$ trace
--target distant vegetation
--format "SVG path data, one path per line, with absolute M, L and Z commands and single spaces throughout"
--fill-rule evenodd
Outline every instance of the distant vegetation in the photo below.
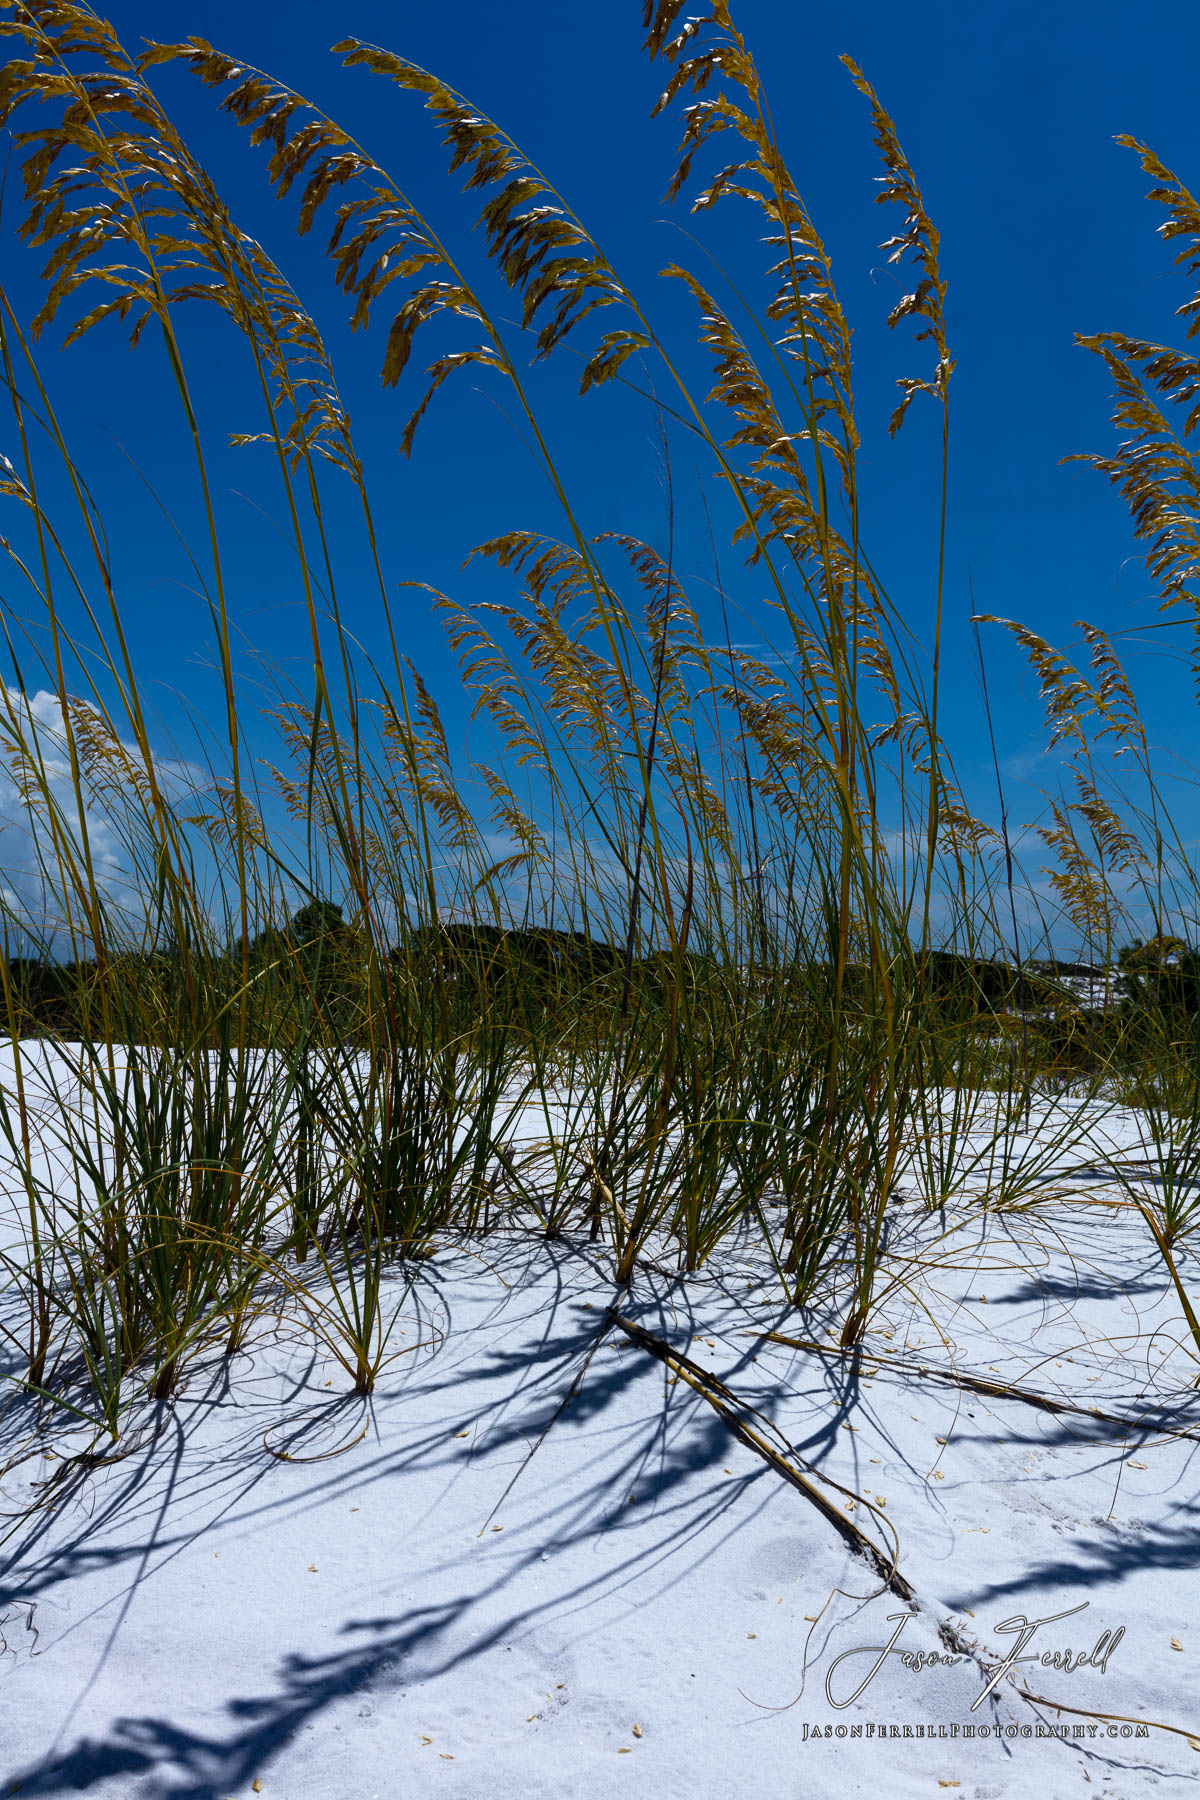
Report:
M 730 970 L 719 957 L 688 950 L 678 961 L 664 951 L 627 957 L 624 949 L 578 931 L 439 921 L 414 928 L 387 957 L 446 1004 L 448 1029 L 468 1033 L 485 1017 L 517 1033 L 564 1029 L 586 1009 L 601 1037 L 624 1006 L 633 1018 L 668 1005 L 680 981 L 694 1003 L 707 985 L 730 984 L 749 1008 L 786 973 L 777 961 Z M 1200 1007 L 1200 955 L 1172 939 L 1133 944 L 1122 950 L 1113 971 L 1060 959 L 1040 959 L 1023 967 L 936 949 L 914 959 L 911 969 L 931 1018 L 988 1036 L 1000 1021 L 1025 1031 L 1031 1064 L 1048 1074 L 1061 1072 L 1065 1045 L 1074 1045 L 1070 1065 L 1112 1070 L 1131 1031 L 1150 1026 L 1181 1032 Z M 250 941 L 249 970 L 261 1027 L 250 1041 L 280 1047 L 307 1012 L 313 1042 L 342 1047 L 370 1044 L 370 953 L 362 934 L 347 924 L 341 906 L 324 900 L 301 907 L 285 925 L 268 927 Z M 98 963 L 15 958 L 8 963 L 9 1027 L 18 1036 L 103 1040 Z M 125 1017 L 132 1035 L 118 1042 L 147 1042 L 147 1018 L 157 1009 L 167 1027 L 174 1030 L 172 992 L 182 979 L 183 957 L 160 952 L 120 955 L 106 964 L 111 1022 Z M 207 963 L 207 977 L 233 998 L 242 988 L 242 957 L 236 944 Z M 851 964 L 846 977 L 847 993 L 870 992 L 866 970 Z

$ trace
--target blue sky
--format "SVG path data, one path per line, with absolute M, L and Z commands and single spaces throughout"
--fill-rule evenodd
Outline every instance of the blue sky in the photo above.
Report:
M 875 246 L 897 223 L 873 205 L 877 167 L 865 107 L 836 58 L 845 51 L 860 61 L 893 115 L 941 234 L 954 374 L 945 729 L 972 800 L 995 816 L 968 629 L 970 581 L 977 610 L 1018 617 L 1063 645 L 1080 617 L 1122 634 L 1161 743 L 1186 755 L 1194 716 L 1161 634 L 1135 636 L 1155 620 L 1153 598 L 1120 501 L 1098 475 L 1062 457 L 1111 445 L 1106 371 L 1072 343 L 1073 332 L 1111 328 L 1177 340 L 1173 310 L 1189 295 L 1171 268 L 1135 157 L 1112 143 L 1117 131 L 1145 137 L 1184 178 L 1200 181 L 1200 32 L 1191 0 L 948 4 L 905 9 L 864 0 L 825 10 L 771 0 L 737 0 L 736 16 L 758 59 L 789 164 L 830 247 L 853 323 L 863 427 L 864 541 L 917 632 L 931 623 L 938 468 L 932 406 L 917 410 L 895 444 L 885 434 L 898 376 L 921 371 L 928 349 L 883 326 L 898 291 Z M 671 259 L 704 265 L 678 228 L 693 229 L 684 204 L 662 205 L 678 126 L 648 117 L 663 76 L 641 53 L 638 2 L 440 6 L 364 0 L 249 7 L 223 0 L 117 0 L 108 13 L 128 44 L 195 34 L 278 75 L 345 122 L 479 268 L 479 240 L 416 99 L 329 57 L 328 43 L 345 33 L 380 42 L 437 71 L 501 123 L 555 182 L 673 341 L 685 342 L 693 319 L 680 294 L 655 275 Z M 384 332 L 351 338 L 316 240 L 296 240 L 293 208 L 268 197 L 261 163 L 189 76 L 170 70 L 157 85 L 242 223 L 277 256 L 328 333 L 368 465 L 390 581 L 422 580 L 469 600 L 485 590 L 486 576 L 459 568 L 472 544 L 516 525 L 559 530 L 553 497 L 502 409 L 504 395 L 460 383 L 435 402 L 410 463 L 395 448 L 421 380 L 416 367 L 398 393 L 378 386 Z M 172 688 L 205 714 L 207 627 L 170 529 L 124 455 L 128 452 L 189 537 L 200 529 L 186 443 L 154 344 L 130 353 L 115 326 L 59 356 L 52 332 L 43 341 L 43 366 L 105 515 L 136 656 L 161 687 L 166 723 L 182 720 Z M 215 468 L 237 618 L 249 642 L 304 674 L 304 637 L 296 580 L 269 518 L 279 507 L 256 451 L 225 451 L 226 433 L 259 425 L 240 413 L 243 377 L 217 324 L 197 315 L 183 327 Z M 578 401 L 569 354 L 532 380 L 542 418 L 589 529 L 630 531 L 663 545 L 666 527 L 652 421 L 647 408 L 612 390 Z M 986 639 L 1013 819 L 1032 815 L 1046 767 L 1035 689 L 1017 653 L 995 631 Z M 455 741 L 467 731 L 448 655 L 422 601 L 399 594 L 406 649 L 436 685 Z M 686 444 L 676 449 L 680 570 L 711 573 L 697 494 L 711 479 Z M 763 259 L 754 220 L 731 209 L 700 230 L 727 267 L 755 287 Z M 345 612 L 369 649 L 379 648 L 378 614 L 350 523 L 333 501 L 334 531 L 344 528 Z M 6 269 L 19 308 L 36 303 L 35 258 L 12 251 L 13 198 L 7 200 Z M 764 585 L 723 563 L 734 596 L 752 610 Z

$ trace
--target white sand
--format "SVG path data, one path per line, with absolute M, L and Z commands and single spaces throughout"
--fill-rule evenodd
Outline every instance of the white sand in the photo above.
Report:
M 1147 1427 L 1133 1433 L 883 1370 L 856 1381 L 844 1362 L 761 1342 L 764 1330 L 824 1336 L 827 1320 L 781 1308 L 762 1252 L 731 1245 L 716 1267 L 687 1280 L 644 1268 L 621 1306 L 771 1417 L 806 1461 L 859 1494 L 883 1497 L 920 1610 L 857 1701 L 839 1708 L 877 1660 L 861 1647 L 884 1645 L 904 1609 L 802 1495 L 732 1435 L 708 1404 L 607 1323 L 611 1262 L 586 1246 L 499 1239 L 438 1253 L 405 1306 L 399 1349 L 368 1408 L 297 1323 L 260 1320 L 250 1354 L 196 1362 L 174 1404 L 140 1411 L 141 1447 L 71 1487 L 56 1512 L 17 1526 L 0 1550 L 0 1792 L 201 1800 L 390 1800 L 397 1795 L 642 1797 L 651 1800 L 960 1793 L 988 1797 L 1173 1794 L 1200 1778 L 1200 1754 L 1182 1738 L 1033 1706 L 1006 1680 L 978 1705 L 987 1677 L 969 1658 L 917 1671 L 898 1652 L 937 1650 L 944 1618 L 993 1665 L 1015 1648 L 1003 1622 L 1085 1609 L 1036 1631 L 1018 1675 L 1031 1691 L 1067 1705 L 1200 1731 L 1196 1442 Z M 1063 1199 L 1021 1214 L 898 1208 L 889 1271 L 903 1280 L 871 1322 L 869 1370 L 900 1357 L 1007 1379 L 1113 1412 L 1200 1424 L 1200 1396 L 1177 1299 L 1138 1215 Z M 57 1465 L 38 1456 L 5 1478 L 7 1524 Z M 1042 1667 L 1042 1652 L 1093 1652 L 1103 1634 L 1124 1630 L 1103 1667 Z M 599 1332 L 605 1334 L 577 1394 L 538 1442 Z M 1095 1174 L 1056 1187 L 1100 1198 L 1117 1189 Z M 357 1437 L 329 1461 L 278 1461 L 263 1443 L 310 1458 Z M 1132 1144 L 1135 1122 L 1114 1120 L 1109 1140 Z M 2 1423 L 10 1450 L 24 1417 L 15 1406 Z M 45 1438 L 66 1454 L 88 1433 Z

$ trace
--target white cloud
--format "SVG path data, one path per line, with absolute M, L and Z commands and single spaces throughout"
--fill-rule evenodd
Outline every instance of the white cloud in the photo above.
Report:
M 70 875 L 71 862 L 82 873 L 86 841 L 96 893 L 112 917 L 140 917 L 135 844 L 140 805 L 138 789 L 146 784 L 146 759 L 135 743 L 111 737 L 111 757 L 83 756 L 82 807 L 75 788 L 59 698 L 44 688 L 29 694 L 7 685 L 0 692 L 0 911 L 14 951 L 23 933 L 34 943 L 67 952 L 71 919 L 80 920 L 79 895 Z M 154 759 L 153 770 L 161 791 L 173 802 L 210 785 L 203 771 L 180 761 Z M 99 743 L 107 735 L 98 714 L 91 713 Z

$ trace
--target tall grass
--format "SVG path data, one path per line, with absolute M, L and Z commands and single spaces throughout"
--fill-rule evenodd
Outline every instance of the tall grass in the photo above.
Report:
M 940 241 L 889 114 L 855 65 L 899 227 L 885 248 L 914 283 L 886 322 L 913 326 L 924 372 L 903 379 L 893 436 L 914 403 L 937 409 L 940 449 L 931 639 L 918 646 L 878 575 L 862 515 L 850 332 L 823 241 L 790 171 L 752 54 L 723 2 L 685 24 L 676 0 L 646 5 L 646 53 L 668 69 L 660 110 L 681 109 L 684 135 L 671 197 L 692 191 L 698 213 L 748 197 L 765 221 L 771 295 L 762 309 L 725 304 L 688 268 L 666 271 L 694 303 L 713 386 L 699 395 L 616 265 L 510 136 L 443 81 L 392 52 L 347 39 L 335 53 L 425 111 L 480 214 L 490 271 L 471 278 L 403 188 L 350 133 L 280 83 L 197 40 L 132 55 L 88 6 L 34 3 L 0 23 L 12 53 L 0 83 L 0 115 L 22 131 L 22 238 L 46 254 L 46 301 L 29 329 L 0 294 L 0 347 L 18 454 L 0 483 L 16 521 L 6 551 L 33 598 L 26 625 L 11 615 L 0 743 L 27 809 L 47 968 L 6 955 L 0 976 L 12 1064 L 0 1110 L 21 1229 L 2 1251 L 20 1313 L 21 1380 L 115 1435 L 137 1394 L 166 1399 L 204 1347 L 241 1348 L 258 1310 L 291 1296 L 361 1394 L 393 1355 L 398 1293 L 446 1234 L 525 1229 L 603 1245 L 619 1286 L 649 1257 L 693 1272 L 745 1228 L 767 1244 L 788 1303 L 835 1300 L 848 1348 L 867 1333 L 886 1251 L 888 1210 L 913 1170 L 930 1205 L 983 1185 L 1000 1204 L 1032 1191 L 1075 1126 L 1069 1106 L 1032 1158 L 1011 1143 L 1061 1045 L 1066 1002 L 1057 990 L 1033 1027 L 1019 982 L 985 996 L 977 972 L 1005 941 L 1007 839 L 968 811 L 940 733 L 951 378 Z M 190 70 L 249 137 L 280 200 L 298 192 L 300 231 L 326 226 L 331 272 L 357 327 L 384 323 L 383 384 L 400 383 L 431 320 L 464 334 L 432 361 L 402 447 L 465 369 L 490 375 L 527 432 L 561 507 L 558 538 L 513 529 L 474 550 L 512 584 L 511 600 L 473 607 L 430 593 L 490 747 L 490 764 L 465 771 L 428 686 L 402 655 L 362 460 L 318 325 L 281 270 L 241 228 L 153 92 L 155 70 L 173 62 Z M 209 610 L 221 704 L 218 746 L 165 759 L 115 593 L 105 529 L 40 374 L 36 339 L 65 319 L 69 342 L 123 325 L 160 337 L 192 459 L 207 542 L 193 562 Z M 239 332 L 244 360 L 226 374 L 260 397 L 259 437 L 273 455 L 307 624 L 308 688 L 265 674 L 279 762 L 261 786 L 229 609 L 230 574 L 177 306 L 215 305 Z M 659 395 L 667 549 L 584 529 L 526 389 L 527 332 L 541 357 L 582 346 L 581 392 L 626 379 Z M 722 631 L 706 638 L 676 560 L 671 438 L 683 431 L 725 483 L 737 546 L 769 589 L 779 654 L 752 655 Z M 1046 826 L 1065 906 L 1106 961 L 1114 956 L 1114 883 L 1143 853 L 1099 787 L 1081 699 L 1049 647 L 1028 633 L 1056 729 L 1080 748 L 1079 795 Z M 345 493 L 356 504 L 389 660 L 364 657 L 341 611 Z M 1137 712 L 1107 640 L 1095 633 L 1098 718 L 1133 743 Z M 5 901 L 10 950 L 38 944 L 27 902 Z M 697 187 L 693 168 L 728 131 L 738 159 Z M 521 309 L 515 333 L 486 301 L 497 274 Z M 1094 1095 L 1109 1077 L 1118 1030 L 1084 1069 Z M 95 845 L 97 818 L 122 846 L 120 884 Z

